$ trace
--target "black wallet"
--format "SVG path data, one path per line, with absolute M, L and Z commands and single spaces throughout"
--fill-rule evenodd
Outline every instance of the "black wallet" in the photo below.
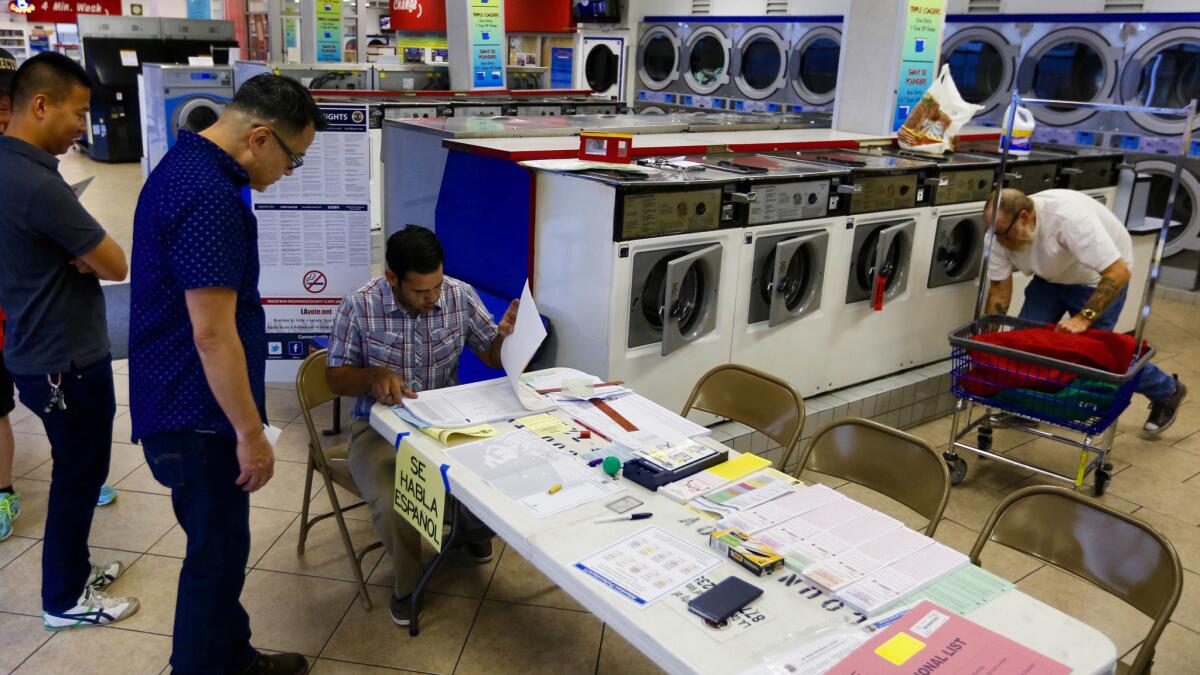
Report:
M 690 611 L 713 623 L 719 624 L 756 599 L 763 593 L 761 589 L 732 575 L 687 603 Z

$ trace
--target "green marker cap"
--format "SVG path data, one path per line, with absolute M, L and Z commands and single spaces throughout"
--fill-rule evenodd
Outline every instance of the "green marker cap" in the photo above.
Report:
M 622 464 L 619 458 L 615 456 L 608 456 L 603 460 L 602 467 L 606 474 L 612 477 L 616 477 L 617 472 L 621 469 Z

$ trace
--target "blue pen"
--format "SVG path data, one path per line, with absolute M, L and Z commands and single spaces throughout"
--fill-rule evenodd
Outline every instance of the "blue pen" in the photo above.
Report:
M 600 519 L 593 522 L 596 523 L 606 523 L 626 521 L 633 521 L 646 519 L 650 518 L 653 514 L 648 512 L 642 512 L 638 513 L 635 513 Z

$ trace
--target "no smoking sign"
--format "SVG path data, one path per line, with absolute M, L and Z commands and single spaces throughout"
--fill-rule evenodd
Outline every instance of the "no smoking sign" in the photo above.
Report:
M 325 274 L 318 270 L 310 270 L 303 275 L 303 286 L 306 291 L 313 294 L 320 294 L 327 288 L 327 278 Z

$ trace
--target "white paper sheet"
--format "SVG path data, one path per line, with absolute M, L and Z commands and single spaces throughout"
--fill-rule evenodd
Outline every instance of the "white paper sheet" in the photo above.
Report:
M 504 341 L 501 346 L 501 360 L 509 382 L 519 401 L 528 409 L 544 409 L 545 399 L 521 382 L 521 376 L 547 335 L 527 280 L 524 286 L 513 331 Z
M 418 398 L 405 400 L 405 406 L 409 412 L 430 426 L 442 428 L 456 428 L 524 416 L 530 412 L 517 397 L 508 380 L 497 379 L 444 389 L 436 389 L 420 392 Z M 554 409 L 553 402 L 548 400 L 542 410 Z
M 844 495 L 823 485 L 817 484 L 800 488 L 753 508 L 727 517 L 718 524 L 721 529 L 734 528 L 753 535 L 820 507 L 838 500 L 847 499 Z
M 933 544 L 934 540 L 920 533 L 905 527 L 900 527 L 842 552 L 827 560 L 804 569 L 802 574 L 827 589 L 835 592 L 877 570 Z
M 935 582 L 969 563 L 966 555 L 935 542 L 913 554 L 892 564 L 878 570 L 843 589 L 837 596 L 850 606 L 868 615 L 873 614 L 883 607 L 906 595 Z
M 608 546 L 576 563 L 576 568 L 640 606 L 646 606 L 662 598 L 689 581 L 721 564 L 722 559 L 713 553 L 692 545 L 657 527 L 649 526 Z

